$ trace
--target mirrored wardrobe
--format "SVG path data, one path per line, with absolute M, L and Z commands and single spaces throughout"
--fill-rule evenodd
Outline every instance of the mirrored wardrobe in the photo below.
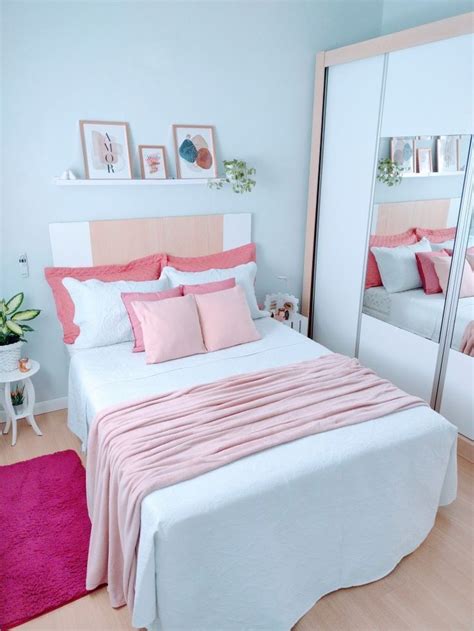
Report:
M 324 75 L 324 101 L 314 104 L 321 117 L 320 135 L 313 133 L 313 159 L 310 186 L 308 221 L 309 238 L 306 252 L 307 272 L 311 264 L 311 283 L 305 285 L 313 338 L 335 351 L 359 357 L 362 362 L 407 391 L 420 396 L 459 427 L 461 434 L 474 440 L 474 223 L 472 219 L 473 139 L 473 39 L 471 18 L 440 22 L 433 31 L 416 29 L 391 39 L 384 38 L 326 53 L 319 60 L 320 79 Z M 314 225 L 311 221 L 311 204 L 316 208 Z M 423 43 L 418 44 L 413 32 L 417 32 Z

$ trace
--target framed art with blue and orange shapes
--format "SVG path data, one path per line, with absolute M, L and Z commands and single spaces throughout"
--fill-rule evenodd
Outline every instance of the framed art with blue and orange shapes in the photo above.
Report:
M 217 170 L 214 127 L 207 125 L 181 125 L 175 124 L 173 127 L 173 135 L 175 148 L 177 176 L 181 179 L 212 178 L 217 178 Z

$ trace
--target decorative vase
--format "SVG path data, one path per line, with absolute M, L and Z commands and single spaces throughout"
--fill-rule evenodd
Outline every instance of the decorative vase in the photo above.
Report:
M 9 372 L 17 370 L 19 366 L 19 360 L 21 356 L 21 349 L 23 342 L 21 341 L 16 342 L 16 343 L 4 346 L 0 346 L 0 372 Z

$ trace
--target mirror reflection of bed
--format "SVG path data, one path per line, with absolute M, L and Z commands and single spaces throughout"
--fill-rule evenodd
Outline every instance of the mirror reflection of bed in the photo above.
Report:
M 460 198 L 452 198 L 381 203 L 374 205 L 363 302 L 363 313 L 435 342 L 439 342 L 447 288 L 458 219 Z M 474 296 L 468 276 L 474 268 L 474 225 L 471 226 L 465 263 L 468 267 L 459 300 L 451 348 L 474 355 L 474 324 L 470 326 L 474 318 Z

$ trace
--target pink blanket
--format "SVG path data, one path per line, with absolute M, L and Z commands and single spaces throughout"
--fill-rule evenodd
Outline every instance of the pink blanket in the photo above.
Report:
M 98 415 L 91 429 L 88 443 L 87 480 L 88 503 L 92 524 L 87 573 L 87 588 L 92 589 L 107 582 L 112 606 L 133 605 L 137 547 L 139 538 L 141 502 L 146 495 L 156 490 L 197 476 L 259 451 L 317 433 L 381 417 L 391 413 L 424 404 L 422 400 L 408 395 L 362 366 L 354 359 L 332 353 L 321 358 L 284 367 L 238 376 L 111 408 Z

